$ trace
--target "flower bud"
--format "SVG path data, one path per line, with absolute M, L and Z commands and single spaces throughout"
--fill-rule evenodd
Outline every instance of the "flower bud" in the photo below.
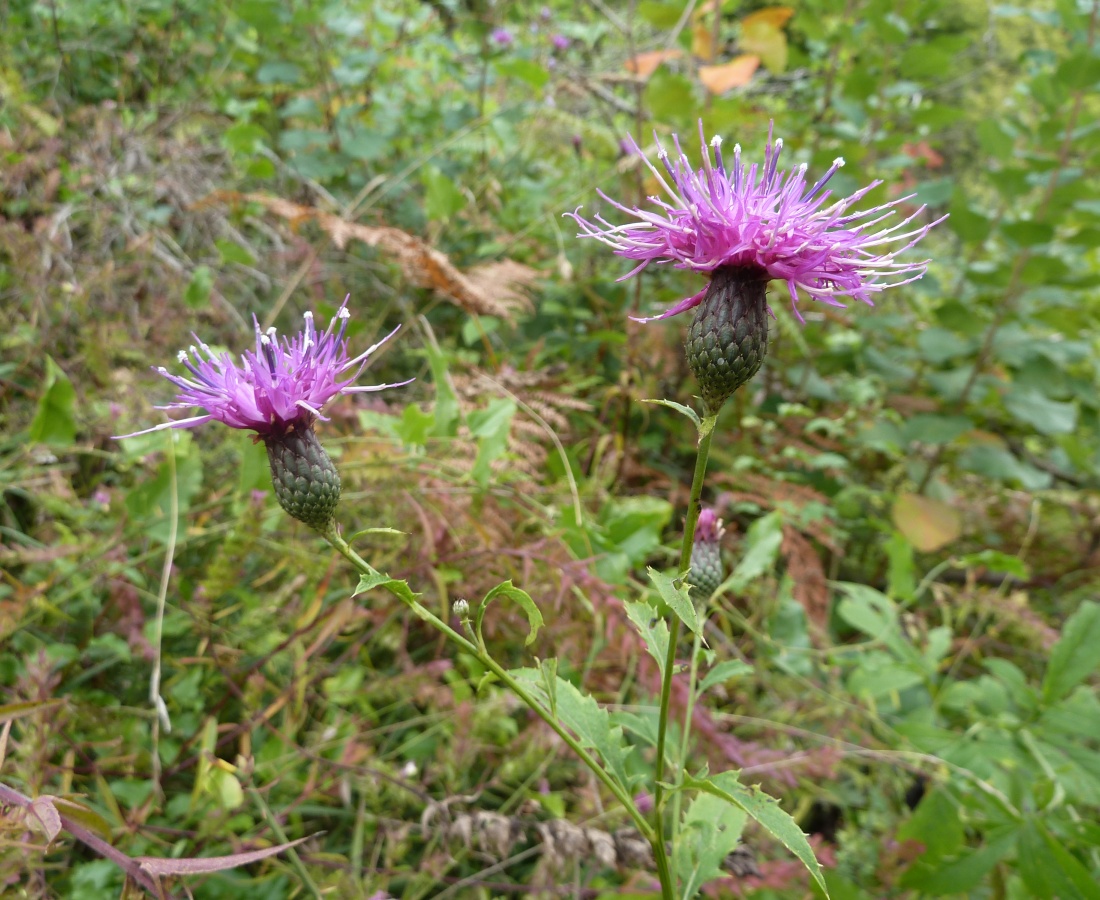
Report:
M 693 319 L 685 346 L 688 363 L 699 384 L 706 415 L 716 415 L 728 397 L 757 373 L 767 353 L 768 325 L 765 297 L 767 282 L 754 271 L 739 268 L 727 267 L 716 270 Z
M 322 532 L 332 524 L 340 496 L 341 482 L 337 469 L 321 445 L 312 427 L 306 427 L 289 431 L 280 435 L 269 435 L 264 438 L 276 496 L 283 509 L 293 517 Z
M 699 516 L 691 556 L 689 580 L 695 588 L 699 598 L 709 597 L 717 589 L 724 579 L 720 542 L 724 531 L 721 521 L 713 509 L 708 508 L 702 510 Z

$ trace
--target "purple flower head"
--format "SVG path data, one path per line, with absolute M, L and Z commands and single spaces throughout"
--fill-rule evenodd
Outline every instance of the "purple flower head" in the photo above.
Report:
M 353 386 L 373 352 L 390 338 L 397 329 L 353 359 L 348 357 L 345 334 L 350 313 L 346 298 L 323 334 L 315 329 L 312 312 L 306 312 L 304 330 L 291 339 L 278 335 L 273 327 L 263 332 L 256 321 L 256 349 L 242 354 L 239 365 L 228 353 L 216 354 L 195 335 L 196 344 L 179 354 L 179 361 L 190 373 L 186 376 L 172 375 L 163 366 L 155 370 L 179 388 L 175 401 L 158 409 L 189 409 L 201 407 L 203 414 L 161 424 L 123 437 L 129 437 L 169 428 L 190 428 L 215 419 L 233 428 L 251 430 L 264 439 L 310 428 L 316 418 L 326 420 L 321 409 L 336 395 L 379 391 L 409 383 Z
M 724 533 L 723 523 L 713 508 L 707 507 L 701 510 L 698 518 L 695 535 L 695 542 L 717 543 Z
M 505 47 L 511 45 L 514 40 L 512 33 L 507 29 L 501 27 L 493 30 L 490 36 L 491 40 L 500 47 Z
M 670 263 L 675 267 L 709 274 L 723 268 L 743 270 L 746 276 L 786 281 L 795 315 L 802 320 L 797 304 L 799 292 L 834 307 L 845 307 L 840 298 L 849 297 L 873 305 L 871 294 L 921 278 L 929 261 L 903 262 L 896 258 L 919 241 L 942 218 L 929 224 L 909 226 L 923 213 L 924 206 L 889 227 L 883 225 L 912 194 L 863 211 L 852 210 L 880 181 L 875 181 L 845 198 L 835 199 L 825 185 L 845 162 L 839 157 L 819 180 L 807 186 L 805 164 L 784 171 L 778 167 L 783 141 L 769 139 L 763 166 L 743 164 L 740 145 L 735 145 L 732 163 L 727 168 L 717 136 L 707 145 L 699 122 L 703 167 L 695 170 L 674 134 L 675 158 L 658 144 L 657 157 L 664 171 L 651 163 L 631 137 L 628 147 L 644 161 L 671 200 L 650 197 L 654 210 L 630 208 L 600 193 L 607 202 L 632 218 L 626 224 L 613 225 L 597 214 L 594 222 L 569 212 L 581 229 L 579 237 L 595 238 L 611 247 L 616 254 L 640 263 L 622 279 L 635 275 L 652 262 Z M 679 302 L 664 313 L 637 321 L 660 320 L 698 306 L 706 290 Z
M 554 34 L 551 38 L 551 42 L 554 48 L 558 51 L 563 52 L 569 48 L 570 44 L 570 40 L 567 36 L 560 34 Z

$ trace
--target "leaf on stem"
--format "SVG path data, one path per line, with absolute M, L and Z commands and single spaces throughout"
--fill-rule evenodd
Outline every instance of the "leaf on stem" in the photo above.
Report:
M 515 587 L 509 579 L 490 590 L 481 602 L 475 614 L 475 631 L 480 641 L 483 620 L 488 606 L 493 600 L 499 597 L 504 597 L 515 601 L 525 612 L 529 626 L 529 632 L 525 640 L 525 646 L 530 646 L 536 638 L 538 632 L 544 623 L 542 615 L 531 597 L 523 590 Z
M 681 788 L 685 790 L 695 789 L 716 796 L 742 809 L 789 849 L 804 864 L 827 898 L 828 891 L 823 874 L 806 836 L 793 818 L 781 809 L 777 801 L 756 787 L 747 787 L 738 781 L 738 772 L 730 771 L 701 779 L 686 774 Z
M 656 588 L 661 599 L 685 625 L 695 634 L 701 634 L 702 626 L 696 608 L 689 595 L 687 586 L 675 579 L 648 566 L 647 571 L 651 580 Z

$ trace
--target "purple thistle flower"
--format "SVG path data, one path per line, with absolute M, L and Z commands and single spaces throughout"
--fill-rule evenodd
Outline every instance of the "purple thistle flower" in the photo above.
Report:
M 569 47 L 571 42 L 569 38 L 562 34 L 554 34 L 551 38 L 551 43 L 556 50 L 562 52 L 566 51 Z
M 380 391 L 410 383 L 353 386 L 372 353 L 397 332 L 398 328 L 354 358 L 348 357 L 345 334 L 350 313 L 346 298 L 324 333 L 317 333 L 311 312 L 306 312 L 304 330 L 294 338 L 280 337 L 273 327 L 263 332 L 255 318 L 256 350 L 243 353 L 238 364 L 229 353 L 216 354 L 194 334 L 197 343 L 179 354 L 179 360 L 191 375 L 187 376 L 172 375 L 164 366 L 155 370 L 180 389 L 175 401 L 159 409 L 204 409 L 204 414 L 165 423 L 120 437 L 130 437 L 170 428 L 190 428 L 215 419 L 233 428 L 251 430 L 264 439 L 310 428 L 316 419 L 327 420 L 321 409 L 337 395 Z
M 493 30 L 490 36 L 491 40 L 500 47 L 505 47 L 511 45 L 514 40 L 512 33 L 506 28 L 501 27 Z
M 649 197 L 656 210 L 631 209 L 600 192 L 600 196 L 633 219 L 625 224 L 613 225 L 597 214 L 594 222 L 569 212 L 582 229 L 578 237 L 594 238 L 610 246 L 616 254 L 640 263 L 620 280 L 634 276 L 654 261 L 704 273 L 736 269 L 743 280 L 785 280 L 796 317 L 803 320 L 798 308 L 798 292 L 837 308 L 846 306 L 839 298 L 848 297 L 873 305 L 871 294 L 921 278 L 929 262 L 901 262 L 896 258 L 919 241 L 939 221 L 907 228 L 925 210 L 924 206 L 889 227 L 880 227 L 912 194 L 863 211 L 852 210 L 880 181 L 875 181 L 845 198 L 832 200 L 825 186 L 844 162 L 840 157 L 818 181 L 808 187 L 805 164 L 786 171 L 778 166 L 783 141 L 769 139 L 763 166 L 743 164 L 740 145 L 735 145 L 732 165 L 727 169 L 717 135 L 707 146 L 699 121 L 703 168 L 694 169 L 674 135 L 675 159 L 658 143 L 658 155 L 665 172 L 653 165 L 631 137 L 630 150 L 641 157 L 672 201 Z M 667 318 L 698 306 L 708 291 L 704 289 L 656 316 L 636 320 L 644 322 Z

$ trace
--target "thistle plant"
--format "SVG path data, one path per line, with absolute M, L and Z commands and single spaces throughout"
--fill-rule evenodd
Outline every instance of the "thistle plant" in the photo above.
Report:
M 849 298 L 871 304 L 876 293 L 920 278 L 928 264 L 899 259 L 937 223 L 919 224 L 923 206 L 890 225 L 906 197 L 861 211 L 854 209 L 877 183 L 835 200 L 826 186 L 843 162 L 839 159 L 819 180 L 807 187 L 805 164 L 785 172 L 778 167 L 783 143 L 770 137 L 762 166 L 743 164 L 738 146 L 727 169 L 718 137 L 703 147 L 703 167 L 694 169 L 675 138 L 675 160 L 662 149 L 656 154 L 665 172 L 645 161 L 670 199 L 651 198 L 654 209 L 646 211 L 604 199 L 631 219 L 622 226 L 572 213 L 584 237 L 597 239 L 638 265 L 623 278 L 636 275 L 653 262 L 699 272 L 709 278 L 706 287 L 644 323 L 696 309 L 686 342 L 686 356 L 700 387 L 704 417 L 683 406 L 698 428 L 698 447 L 676 576 L 650 572 L 662 603 L 651 604 L 627 604 L 627 610 L 660 667 L 661 681 L 652 781 L 644 785 L 626 760 L 632 749 L 612 713 L 558 674 L 555 659 L 533 668 L 507 670 L 491 656 L 481 630 L 488 605 L 497 598 L 516 602 L 528 616 L 530 645 L 544 620 L 531 597 L 508 581 L 493 589 L 478 603 L 460 599 L 452 609 L 459 631 L 428 609 L 406 583 L 377 571 L 344 540 L 336 519 L 341 486 L 339 474 L 313 430 L 328 403 L 341 395 L 385 390 L 400 384 L 355 385 L 372 355 L 396 330 L 354 358 L 347 352 L 347 300 L 322 334 L 307 312 L 303 330 L 291 339 L 255 325 L 255 348 L 235 360 L 227 353 L 217 354 L 199 340 L 178 358 L 187 375 L 156 370 L 179 390 L 174 401 L 160 408 L 201 412 L 139 432 L 194 427 L 214 420 L 252 433 L 265 443 L 278 502 L 290 515 L 315 529 L 360 572 L 358 593 L 382 588 L 482 665 L 488 673 L 545 721 L 620 804 L 631 825 L 615 833 L 567 831 L 571 841 L 602 860 L 620 859 L 616 841 L 633 848 L 630 859 L 653 860 L 664 900 L 693 897 L 734 853 L 746 816 L 754 817 L 799 857 L 824 891 L 825 883 L 806 837 L 792 819 L 767 798 L 741 784 L 735 773 L 693 777 L 686 772 L 693 704 L 707 684 L 725 673 L 714 669 L 697 685 L 704 636 L 698 598 L 715 592 L 723 578 L 720 550 L 722 524 L 715 509 L 699 513 L 707 462 L 718 413 L 727 399 L 759 371 L 768 350 L 767 284 L 773 279 L 786 282 L 796 318 L 803 297 L 839 307 Z M 692 631 L 688 699 L 678 752 L 668 746 L 672 682 L 678 671 L 681 625 Z M 505 817 L 486 814 L 481 820 L 507 825 Z
M 674 134 L 675 158 L 658 142 L 655 166 L 631 137 L 626 146 L 642 160 L 667 197 L 651 197 L 649 209 L 621 204 L 600 191 L 600 196 L 628 219 L 617 225 L 598 215 L 591 220 L 569 212 L 580 228 L 578 237 L 596 239 L 636 265 L 619 280 L 636 276 L 653 263 L 694 271 L 708 278 L 706 286 L 657 315 L 635 319 L 641 322 L 659 321 L 695 309 L 685 344 L 686 359 L 699 385 L 704 417 L 674 403 L 691 414 L 698 430 L 698 446 L 678 567 L 679 579 L 696 585 L 695 597 L 713 592 L 721 581 L 720 522 L 712 509 L 700 515 L 700 503 L 712 437 L 719 411 L 728 398 L 757 374 L 766 356 L 768 344 L 767 286 L 774 279 L 786 284 L 795 317 L 802 322 L 799 304 L 804 297 L 838 308 L 851 299 L 873 305 L 874 294 L 921 278 L 929 262 L 900 259 L 941 220 L 921 224 L 925 206 L 899 216 L 907 196 L 861 210 L 856 207 L 881 182 L 874 182 L 846 197 L 834 198 L 827 185 L 845 161 L 839 157 L 819 179 L 809 185 L 805 163 L 786 171 L 778 166 L 784 143 L 769 136 L 762 165 L 745 163 L 738 143 L 727 166 L 719 136 L 707 143 L 700 120 L 701 167 L 694 167 Z M 670 614 L 657 726 L 652 822 L 664 898 L 676 896 L 688 875 L 678 871 L 680 803 L 686 785 L 722 796 L 752 814 L 801 858 L 823 887 L 813 856 L 793 820 L 778 830 L 732 793 L 737 779 L 726 779 L 720 791 L 713 781 L 688 779 L 682 771 L 666 776 L 666 745 L 681 623 L 693 630 L 688 712 L 683 723 L 680 767 L 686 759 L 701 637 L 698 614 L 686 592 L 679 602 L 667 602 L 673 585 L 658 586 Z M 669 780 L 675 799 L 669 814 Z M 684 896 L 696 888 L 690 880 Z
M 202 408 L 202 414 L 168 422 L 121 437 L 131 437 L 165 429 L 191 428 L 215 420 L 237 429 L 253 431 L 266 447 L 276 495 L 281 506 L 293 517 L 324 533 L 332 527 L 341 489 L 339 473 L 314 433 L 315 420 L 327 420 L 322 409 L 338 395 L 374 392 L 410 383 L 361 386 L 355 384 L 373 353 L 396 333 L 399 327 L 356 357 L 349 357 L 345 341 L 349 314 L 346 297 L 324 333 L 317 332 L 312 312 L 305 312 L 303 332 L 289 339 L 272 328 L 263 331 L 254 318 L 255 350 L 242 353 L 239 365 L 229 353 L 217 354 L 194 334 L 196 343 L 177 358 L 190 375 L 174 375 L 162 366 L 155 370 L 179 389 L 175 401 L 157 408 L 168 410 Z

